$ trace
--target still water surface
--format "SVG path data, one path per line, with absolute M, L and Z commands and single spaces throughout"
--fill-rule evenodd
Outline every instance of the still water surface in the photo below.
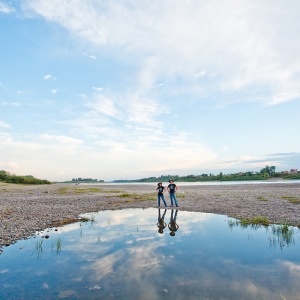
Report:
M 300 299 L 300 236 L 298 228 L 288 227 L 287 231 L 281 226 L 242 226 L 238 220 L 221 215 L 149 208 L 149 209 L 132 209 L 117 211 L 110 211 L 88 214 L 90 222 L 72 224 L 53 230 L 43 232 L 31 239 L 21 241 L 6 248 L 0 258 L 0 299 L 222 299 Z M 48 234 L 50 239 L 41 238 Z

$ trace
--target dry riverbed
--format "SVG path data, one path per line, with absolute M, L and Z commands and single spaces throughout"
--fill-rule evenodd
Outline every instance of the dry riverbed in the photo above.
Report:
M 32 236 L 36 231 L 51 227 L 56 227 L 77 220 L 80 214 L 94 211 L 133 208 L 142 208 L 157 207 L 155 184 L 143 185 L 83 185 L 61 184 L 26 186 L 0 183 L 0 247 L 11 244 L 20 239 Z M 259 216 L 267 217 L 270 223 L 286 224 L 300 226 L 300 183 L 289 183 L 283 184 L 277 183 L 267 184 L 220 185 L 200 186 L 180 186 L 177 195 L 180 210 L 222 214 L 240 219 L 249 219 Z M 168 195 L 166 195 L 167 204 L 170 203 Z

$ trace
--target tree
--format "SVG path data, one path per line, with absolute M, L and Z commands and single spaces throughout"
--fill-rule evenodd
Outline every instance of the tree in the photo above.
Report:
M 274 166 L 270 166 L 266 165 L 266 167 L 260 170 L 260 173 L 263 174 L 265 173 L 270 174 L 274 174 L 276 169 L 276 167 Z

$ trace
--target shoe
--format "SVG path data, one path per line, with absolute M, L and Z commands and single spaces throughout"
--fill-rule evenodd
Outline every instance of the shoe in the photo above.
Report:
M 179 207 L 177 204 L 176 207 Z

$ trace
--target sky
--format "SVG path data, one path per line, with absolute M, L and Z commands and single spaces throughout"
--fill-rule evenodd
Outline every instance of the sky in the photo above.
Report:
M 299 113 L 300 109 L 300 6 L 299 0 L 254 0 L 250 1 L 222 0 L 113 0 L 0 0 L 0 169 L 18 175 L 32 175 L 38 178 L 60 181 L 81 177 L 103 180 L 132 179 L 164 175 L 182 175 L 223 172 L 258 171 L 267 165 L 275 165 L 278 172 L 300 167 Z

